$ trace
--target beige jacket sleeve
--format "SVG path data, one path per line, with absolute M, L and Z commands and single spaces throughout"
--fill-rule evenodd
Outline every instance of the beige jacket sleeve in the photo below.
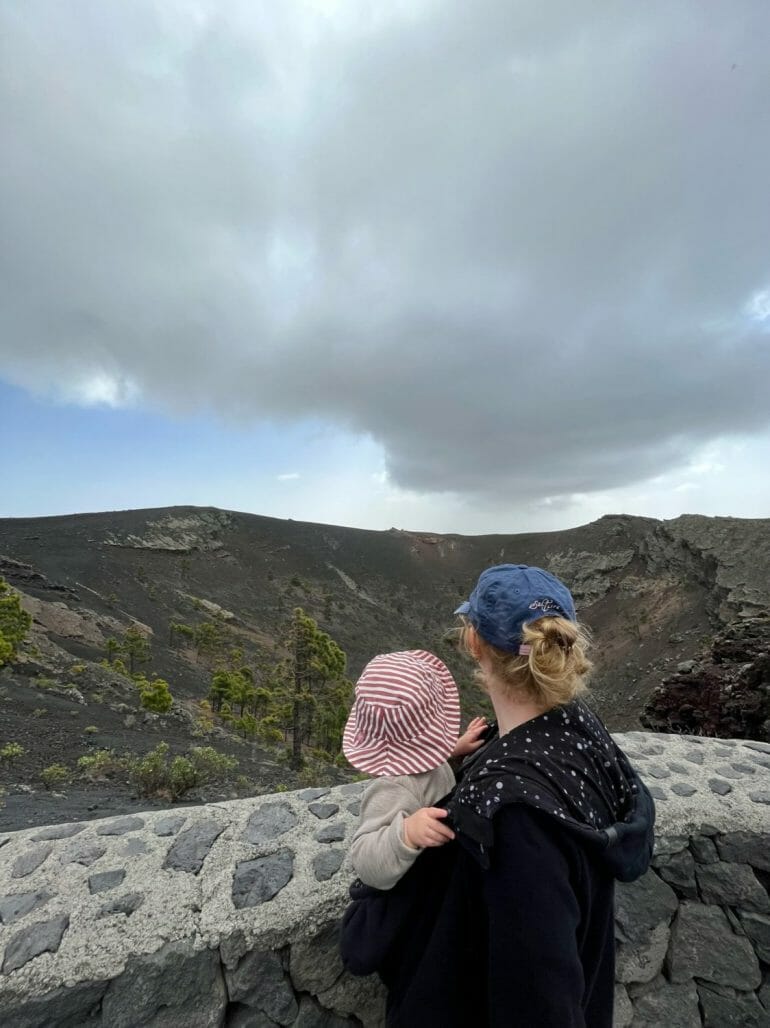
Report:
M 422 850 L 407 847 L 403 837 L 403 820 L 422 807 L 431 806 L 448 793 L 455 784 L 454 774 L 446 763 L 439 768 L 417 775 L 377 778 L 367 788 L 362 799 L 359 827 L 353 837 L 350 853 L 355 872 L 365 884 L 384 890 L 392 888 L 412 864 Z

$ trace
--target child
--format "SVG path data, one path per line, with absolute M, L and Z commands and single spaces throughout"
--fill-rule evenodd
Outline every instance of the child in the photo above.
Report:
M 459 740 L 460 710 L 458 691 L 451 673 L 441 659 L 421 649 L 378 655 L 369 662 L 356 684 L 354 704 L 344 731 L 343 750 L 351 765 L 376 777 L 363 795 L 359 827 L 352 840 L 351 857 L 355 872 L 365 884 L 384 891 L 393 887 L 425 847 L 442 845 L 455 837 L 450 828 L 442 822 L 448 812 L 433 806 L 454 788 L 455 776 L 447 761 L 452 757 L 463 757 L 481 747 L 486 721 L 476 717 Z

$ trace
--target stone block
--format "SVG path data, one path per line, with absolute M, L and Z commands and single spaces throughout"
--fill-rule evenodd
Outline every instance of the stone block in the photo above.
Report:
M 627 992 L 624 986 L 616 983 L 614 995 L 613 1028 L 629 1028 L 633 1019 L 633 1008 Z
M 18 856 L 14 862 L 11 873 L 11 877 L 16 878 L 26 877 L 43 864 L 52 851 L 53 846 L 49 844 L 32 847 L 22 854 Z
M 617 980 L 622 983 L 652 981 L 661 970 L 668 946 L 670 921 L 678 907 L 678 899 L 672 888 L 663 881 L 651 870 L 636 882 L 618 885 L 616 889 L 616 908 L 615 913 L 617 944 Z
M 289 970 L 296 990 L 316 995 L 332 986 L 343 973 L 343 966 L 339 951 L 338 923 L 327 926 L 320 932 L 309 939 L 299 940 L 291 944 Z
M 57 951 L 63 936 L 69 925 L 69 917 L 65 914 L 47 921 L 38 922 L 23 928 L 13 935 L 7 945 L 1 969 L 3 974 L 9 974 L 43 953 Z
M 96 873 L 90 876 L 88 880 L 89 890 L 93 894 L 109 890 L 116 887 L 121 884 L 125 877 L 126 872 L 125 869 L 117 869 L 108 871 Z
M 702 865 L 697 868 L 696 877 L 703 902 L 741 908 L 762 913 L 770 911 L 770 898 L 749 865 L 743 864 L 719 862 L 714 864 Z
M 248 861 L 243 861 L 236 865 L 233 881 L 232 892 L 233 904 L 238 909 L 257 906 L 270 900 L 287 885 L 293 876 L 294 856 L 292 851 L 285 848 L 267 856 Z
M 291 1028 L 351 1028 L 359 1024 L 359 1020 L 342 1017 L 322 1007 L 309 996 L 303 996 L 300 1000 L 298 1016 Z
M 709 864 L 717 862 L 720 858 L 713 840 L 705 836 L 695 836 L 691 839 L 690 848 L 696 861 L 702 864 Z
M 41 830 L 38 834 L 34 836 L 34 841 L 43 841 L 58 840 L 72 837 L 83 831 L 86 826 L 85 823 L 71 823 L 58 825 L 49 826 Z
M 136 831 L 144 827 L 144 821 L 141 817 L 127 816 L 126 817 L 114 818 L 98 824 L 95 830 L 96 834 L 100 836 L 116 836 L 125 834 L 129 832 Z
M 98 1028 L 102 1028 L 102 1020 L 99 1006 L 107 987 L 107 982 L 79 984 L 69 988 L 57 988 L 40 996 L 32 995 L 8 1002 L 4 1000 L 2 1010 L 2 1023 L 10 1028 Z
M 327 843 L 342 841 L 346 835 L 346 825 L 342 822 L 336 822 L 325 826 L 316 833 L 315 837 L 318 842 Z
M 655 864 L 657 872 L 663 880 L 677 890 L 678 894 L 687 898 L 694 899 L 698 898 L 695 874 L 695 861 L 688 849 L 667 857 L 657 858 Z
M 703 1011 L 703 1028 L 768 1028 L 770 1020 L 754 993 L 734 993 L 730 996 L 724 996 L 702 982 L 697 989 Z
M 702 1028 L 698 1002 L 698 996 L 694 983 L 690 982 L 674 986 L 664 981 L 655 988 L 637 997 L 634 1002 L 634 1016 L 631 1028 L 697 1028 Z
M 244 839 L 255 845 L 261 845 L 276 838 L 290 830 L 297 824 L 298 818 L 291 806 L 283 802 L 264 804 L 255 810 L 249 817 L 244 833 Z
M 324 881 L 328 880 L 336 874 L 342 864 L 345 855 L 343 850 L 337 848 L 333 849 L 325 850 L 313 856 L 312 865 L 315 878 L 319 881 Z
M 230 1000 L 262 1012 L 275 1023 L 279 1025 L 290 1025 L 298 1014 L 298 1005 L 290 982 L 284 972 L 279 954 L 269 951 L 251 951 L 242 958 L 235 970 L 225 969 L 225 979 Z
M 7 895 L 0 898 L 0 924 L 10 925 L 46 903 L 52 898 L 52 894 L 44 890 L 38 890 L 33 892 Z
M 198 874 L 215 841 L 225 828 L 217 820 L 207 819 L 195 823 L 176 837 L 168 852 L 162 867 L 193 874 Z
M 674 921 L 668 958 L 669 975 L 673 983 L 680 983 L 696 978 L 742 990 L 756 989 L 762 980 L 758 961 L 749 940 L 734 934 L 724 913 L 719 907 L 684 900 Z
M 334 803 L 327 803 L 313 802 L 308 805 L 308 809 L 319 819 L 327 819 L 335 814 L 339 812 L 339 805 Z
M 123 974 L 109 983 L 102 1004 L 103 1025 L 113 1028 L 143 1028 L 150 1025 L 159 1028 L 219 1028 L 223 1020 L 227 997 L 217 952 L 208 949 L 195 951 L 190 940 L 168 943 L 153 954 L 135 955 L 130 958 Z
M 719 835 L 715 841 L 721 859 L 728 862 L 749 864 L 756 868 L 766 871 L 770 871 L 770 834 L 760 835 L 742 831 Z
M 757 913 L 740 911 L 739 916 L 742 927 L 748 937 L 751 941 L 758 956 L 765 963 L 770 965 L 770 917 Z
M 360 1019 L 365 1028 L 385 1028 L 385 989 L 376 974 L 366 977 L 354 977 L 345 971 L 331 988 L 326 990 L 317 997 L 322 1006 L 344 1017 L 352 1015 Z

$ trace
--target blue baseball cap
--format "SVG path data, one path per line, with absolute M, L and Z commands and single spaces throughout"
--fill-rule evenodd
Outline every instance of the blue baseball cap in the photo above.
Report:
M 563 583 L 550 573 L 539 568 L 525 565 L 503 564 L 488 568 L 482 572 L 468 600 L 459 606 L 454 613 L 465 615 L 484 640 L 502 650 L 515 653 L 520 649 L 523 625 L 544 617 L 560 616 L 576 622 L 575 606 L 571 593 Z

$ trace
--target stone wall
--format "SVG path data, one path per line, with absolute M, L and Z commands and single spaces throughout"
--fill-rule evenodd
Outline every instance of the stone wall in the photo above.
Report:
M 351 873 L 345 846 L 356 825 L 361 785 L 348 785 L 183 809 L 27 830 L 0 837 L 0 1023 L 18 1028 L 161 1026 L 255 1028 L 277 1025 L 307 1028 L 382 1024 L 383 996 L 376 980 L 352 978 L 343 972 L 336 951 L 335 924 L 345 905 Z M 617 1026 L 770 1026 L 770 745 L 631 733 L 617 737 L 649 782 L 658 800 L 658 845 L 653 869 L 640 882 L 618 888 L 616 1022 Z

